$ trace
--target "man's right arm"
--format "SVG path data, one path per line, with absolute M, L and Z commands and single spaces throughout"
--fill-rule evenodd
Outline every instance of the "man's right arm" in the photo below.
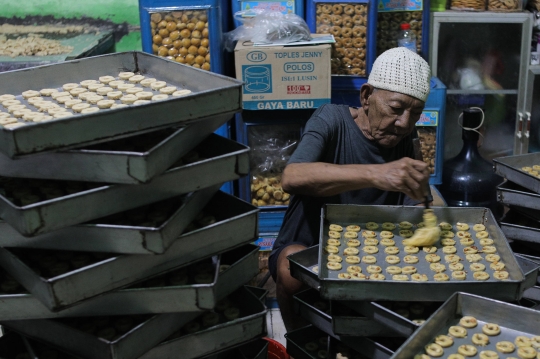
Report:
M 371 165 L 363 164 L 340 165 L 321 162 L 295 163 L 288 164 L 284 170 L 282 180 L 282 185 L 285 191 L 292 194 L 299 194 L 322 197 L 335 195 L 344 192 L 366 188 L 376 188 L 387 191 L 402 192 L 414 199 L 423 200 L 425 194 L 426 180 L 429 176 L 427 166 L 424 162 L 405 157 L 399 160 L 383 164 L 375 164 Z

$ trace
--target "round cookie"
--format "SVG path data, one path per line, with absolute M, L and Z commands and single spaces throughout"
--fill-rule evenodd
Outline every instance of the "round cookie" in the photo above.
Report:
M 451 276 L 452 276 L 453 279 L 460 280 L 465 280 L 466 278 L 466 272 L 465 272 L 461 270 L 455 270 L 457 271 L 453 271 Z
M 356 248 L 354 247 L 348 247 L 344 249 L 343 253 L 346 255 L 357 255 L 359 252 L 360 251 Z
M 479 280 L 484 281 L 490 278 L 489 274 L 483 271 L 478 271 L 473 273 L 473 277 L 475 280 Z
M 330 224 L 329 226 L 329 230 L 332 231 L 341 232 L 343 231 L 343 227 L 339 225 L 335 224 Z
M 341 263 L 333 262 L 328 262 L 327 264 L 327 268 L 330 270 L 335 270 L 335 271 L 343 269 Z
M 441 357 L 444 353 L 443 347 L 438 344 L 432 343 L 425 346 L 425 350 L 428 355 L 434 357 Z
M 488 336 L 482 333 L 474 333 L 471 339 L 474 345 L 486 346 L 490 342 Z
M 413 274 L 417 272 L 417 271 L 416 267 L 412 266 L 404 266 L 402 269 L 402 273 L 405 274 Z
M 427 275 L 423 274 L 415 273 L 411 275 L 411 279 L 412 281 L 423 282 L 428 281 L 428 279 Z
M 364 244 L 366 245 L 373 246 L 377 246 L 379 242 L 376 238 L 367 238 L 364 240 Z
M 345 261 L 350 264 L 355 264 L 360 263 L 360 258 L 357 256 L 353 256 L 351 255 L 346 257 Z
M 373 231 L 377 229 L 379 228 L 377 227 L 379 227 L 377 223 L 373 222 L 367 222 L 365 226 L 367 230 Z
M 369 246 L 364 246 L 362 250 L 365 252 L 369 254 L 374 254 L 378 252 L 379 251 L 377 247 L 376 246 L 372 246 L 368 245 Z
M 499 352 L 504 353 L 506 354 L 511 353 L 515 350 L 515 346 L 512 342 L 508 341 L 501 341 L 496 343 L 496 348 Z
M 447 274 L 443 273 L 438 273 L 434 275 L 434 280 L 437 281 L 447 281 L 449 280 L 449 276 Z
M 386 277 L 383 274 L 379 273 L 373 273 L 375 274 L 371 274 L 369 277 L 370 280 L 385 280 Z
M 347 246 L 352 247 L 359 247 L 360 245 L 361 244 L 359 240 L 355 239 L 349 239 L 347 242 Z
M 400 258 L 398 256 L 394 255 L 388 255 L 390 256 L 386 256 L 385 261 L 390 264 L 396 264 L 400 263 Z
M 490 336 L 494 336 L 500 334 L 500 330 L 501 332 L 499 325 L 492 323 L 486 323 L 482 328 L 482 332 L 487 335 Z
M 392 276 L 392 280 L 399 281 L 409 281 L 409 276 L 404 274 L 397 274 Z
M 465 344 L 458 347 L 458 353 L 468 357 L 475 356 L 477 353 L 477 348 L 472 345 Z
M 389 266 L 386 268 L 386 272 L 393 275 L 396 274 L 400 274 L 402 273 L 402 269 L 400 267 L 396 266 Z
M 406 255 L 403 259 L 404 262 L 408 264 L 414 264 L 418 263 L 419 260 L 417 256 L 410 255 Z
M 377 260 L 375 256 L 369 255 L 367 255 L 362 257 L 362 262 L 368 264 L 373 264 L 377 262 Z
M 460 325 L 465 328 L 472 328 L 476 327 L 478 323 L 475 317 L 471 316 L 463 316 L 460 320 Z
M 439 345 L 444 348 L 452 346 L 454 342 L 452 337 L 445 335 L 439 335 L 435 337 L 435 343 Z

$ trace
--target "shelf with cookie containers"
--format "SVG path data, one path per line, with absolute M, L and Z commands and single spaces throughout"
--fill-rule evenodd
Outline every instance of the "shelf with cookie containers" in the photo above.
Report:
M 2 126 L 3 145 L 0 172 L 0 205 L 2 214 L 0 295 L 4 304 L 0 318 L 2 325 L 36 339 L 46 341 L 82 358 L 136 358 L 161 343 L 160 348 L 193 343 L 201 335 L 213 344 L 193 351 L 193 358 L 259 338 L 266 333 L 265 308 L 260 299 L 242 287 L 257 273 L 257 247 L 250 244 L 258 235 L 257 208 L 219 190 L 223 182 L 235 180 L 248 173 L 248 147 L 211 133 L 240 108 L 240 82 L 143 53 L 123 53 L 2 74 L 2 112 L 12 119 L 8 101 L 17 101 L 36 114 L 33 119 L 13 116 L 18 126 Z M 149 80 L 148 93 L 168 87 L 184 92 L 179 96 L 171 95 L 137 104 L 128 104 L 120 98 L 115 108 L 99 109 L 90 113 L 79 113 L 55 103 L 52 95 L 63 92 L 79 104 L 89 104 L 79 95 L 100 96 L 96 92 L 115 81 L 129 86 L 116 90 L 121 93 L 134 88 L 144 89 L 144 80 Z M 226 105 L 213 107 L 199 104 L 210 96 L 228 100 Z M 219 338 L 223 331 L 230 332 L 230 341 L 224 344 Z M 190 102 L 190 114 L 174 108 Z M 58 109 L 64 116 L 50 116 L 48 108 Z M 101 122 L 109 123 L 103 128 L 86 129 Z M 159 113 L 168 113 L 168 119 L 155 119 Z M 153 88 L 157 78 L 165 85 Z M 11 79 L 18 79 L 17 86 L 10 85 Z M 78 135 L 67 131 L 88 131 Z M 238 333 L 239 326 L 249 329 Z
M 319 245 L 290 256 L 292 275 L 313 289 L 309 292 L 296 294 L 296 311 L 316 327 L 336 337 L 342 338 L 351 331 L 363 327 L 353 323 L 373 320 L 383 328 L 380 333 L 365 333 L 377 337 L 382 336 L 383 340 L 367 338 L 374 341 L 375 355 L 372 349 L 363 351 L 367 357 L 393 357 L 407 345 L 391 347 L 397 341 L 388 339 L 396 336 L 408 338 L 433 320 L 431 316 L 445 306 L 444 302 L 458 290 L 484 295 L 483 299 L 497 303 L 501 300 L 514 302 L 523 307 L 535 307 L 539 303 L 523 296 L 524 290 L 533 287 L 537 280 L 538 264 L 526 258 L 514 256 L 492 215 L 488 209 L 475 209 L 435 208 L 441 227 L 444 226 L 442 242 L 435 247 L 413 248 L 401 247 L 401 239 L 409 237 L 407 226 L 414 230 L 422 218 L 422 208 L 415 215 L 413 207 L 404 212 L 402 207 L 382 206 L 365 206 L 366 212 L 355 206 L 342 205 L 334 208 L 326 207 L 321 216 L 321 241 Z M 474 247 L 476 241 L 478 246 L 495 255 L 488 258 L 478 258 L 466 247 Z M 496 272 L 503 263 L 510 276 Z M 498 286 L 503 283 L 515 287 L 505 290 Z M 479 271 L 487 273 L 486 278 L 474 275 Z M 498 289 L 488 289 L 490 280 Z M 429 259 L 427 267 L 422 264 L 423 258 Z M 514 275 L 519 280 L 514 284 L 510 284 Z M 467 217 L 466 223 L 457 219 Z M 372 326 L 369 330 L 377 330 L 377 326 Z M 337 263 L 340 268 L 334 267 L 331 263 Z M 403 276 L 403 270 L 408 270 L 407 275 Z M 351 247 L 351 252 L 342 252 Z M 343 306 L 346 314 L 343 318 Z M 463 279 L 459 273 L 464 273 Z M 338 249 L 336 254 L 333 247 Z

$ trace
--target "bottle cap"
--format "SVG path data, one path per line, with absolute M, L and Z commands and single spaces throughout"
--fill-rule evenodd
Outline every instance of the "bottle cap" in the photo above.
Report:
M 401 30 L 409 30 L 410 28 L 410 24 L 408 23 L 402 23 L 400 26 Z
M 464 127 L 471 128 L 475 128 L 479 126 L 482 120 L 482 111 L 478 109 L 474 108 L 468 108 L 463 110 L 463 119 L 462 126 Z

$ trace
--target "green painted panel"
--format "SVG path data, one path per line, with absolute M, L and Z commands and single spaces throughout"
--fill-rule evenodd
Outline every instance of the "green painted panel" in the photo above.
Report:
M 116 23 L 121 23 L 126 22 L 133 25 L 139 25 L 139 19 L 138 0 L 75 0 L 26 0 L 24 1 L 15 1 L 3 2 L 2 7 L 1 16 L 8 17 L 23 17 L 27 15 L 52 15 L 58 18 L 64 17 L 69 18 L 75 18 L 83 16 L 110 20 Z
M 136 51 L 142 51 L 142 46 L 141 35 L 140 31 L 134 31 L 123 37 L 121 39 L 118 43 L 115 44 L 115 52 Z

